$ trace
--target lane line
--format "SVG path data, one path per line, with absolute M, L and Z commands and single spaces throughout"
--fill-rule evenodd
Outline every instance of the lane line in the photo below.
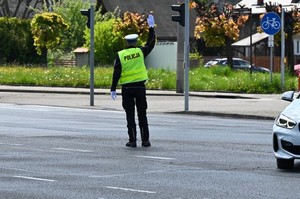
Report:
M 0 145 L 4 145 L 13 146 L 23 146 L 23 144 L 14 144 L 4 143 L 0 143 Z
M 26 176 L 13 176 L 14 178 L 18 178 L 31 180 L 44 181 L 49 182 L 53 182 L 57 180 L 47 179 L 41 178 L 37 178 Z
M 33 173 L 33 172 L 28 170 L 16 168 L 8 167 L 0 167 L 0 169 L 7 170 L 20 171 L 25 172 L 29 172 Z
M 127 176 L 138 175 L 153 174 L 157 173 L 161 173 L 173 171 L 175 170 L 156 170 L 154 171 L 139 172 L 131 173 L 118 174 L 102 175 L 92 175 L 88 177 L 93 178 L 106 178 L 121 177 Z
M 53 148 L 51 149 L 58 150 L 67 151 L 82 152 L 87 152 L 85 153 L 94 152 L 91 150 L 83 150 L 77 149 L 63 148 Z
M 134 157 L 143 158 L 152 159 L 167 160 L 175 160 L 175 158 L 164 157 L 154 156 L 143 156 L 135 155 L 137 156 L 132 156 Z
M 94 112 L 115 113 L 119 113 L 123 115 L 124 113 L 124 111 L 120 110 L 107 110 L 91 109 L 87 108 L 65 107 L 59 107 L 55 105 L 35 105 L 17 104 L 19 105 L 14 104 L 4 103 L 0 103 L 0 109 L 8 109 L 19 110 L 38 111 L 46 112 L 55 111 L 58 109 L 61 110 L 69 110 L 81 112 L 88 112 L 92 111 Z
M 119 187 L 105 186 L 104 186 L 105 188 L 118 190 L 129 191 L 134 192 L 145 193 L 154 194 L 157 193 L 153 191 L 143 190 L 134 189 Z

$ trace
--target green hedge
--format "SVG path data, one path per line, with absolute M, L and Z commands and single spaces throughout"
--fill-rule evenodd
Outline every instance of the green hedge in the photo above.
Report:
M 27 64 L 37 64 L 46 63 L 46 55 L 38 56 L 33 43 L 33 38 L 31 33 L 30 20 L 21 19 L 15 18 L 0 17 L 0 58 L 0 63 L 4 63 L 8 64 L 12 63 Z

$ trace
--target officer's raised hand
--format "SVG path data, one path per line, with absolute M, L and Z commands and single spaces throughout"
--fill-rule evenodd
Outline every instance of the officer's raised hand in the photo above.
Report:
M 148 16 L 147 20 L 148 24 L 148 25 L 150 28 L 154 28 L 155 22 L 154 21 L 154 17 L 152 13 L 151 12 Z

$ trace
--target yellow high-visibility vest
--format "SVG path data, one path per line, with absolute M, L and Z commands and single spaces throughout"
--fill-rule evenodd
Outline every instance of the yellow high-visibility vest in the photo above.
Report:
M 148 80 L 148 76 L 147 71 L 144 61 L 144 56 L 140 48 L 129 48 L 118 52 L 119 58 L 120 58 L 120 62 L 122 66 L 122 70 L 121 75 L 119 82 L 121 85 L 129 83 L 131 83 Z

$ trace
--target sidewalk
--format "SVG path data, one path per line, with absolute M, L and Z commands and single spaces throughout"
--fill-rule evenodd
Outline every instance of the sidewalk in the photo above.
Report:
M 281 100 L 281 94 L 243 94 L 211 92 L 190 92 L 187 102 L 188 104 L 188 111 L 185 110 L 185 99 L 184 94 L 173 91 L 167 91 L 147 90 L 148 108 L 148 113 L 177 113 L 220 116 L 256 119 L 269 119 L 273 120 L 289 103 L 289 102 Z M 118 95 L 115 101 L 110 98 L 109 91 L 108 89 L 94 89 L 94 106 L 90 106 L 90 88 L 73 88 L 51 87 L 35 87 L 13 86 L 0 86 L 0 103 L 22 104 L 54 106 L 97 109 L 102 110 L 122 110 L 122 98 L 118 89 L 117 91 Z

